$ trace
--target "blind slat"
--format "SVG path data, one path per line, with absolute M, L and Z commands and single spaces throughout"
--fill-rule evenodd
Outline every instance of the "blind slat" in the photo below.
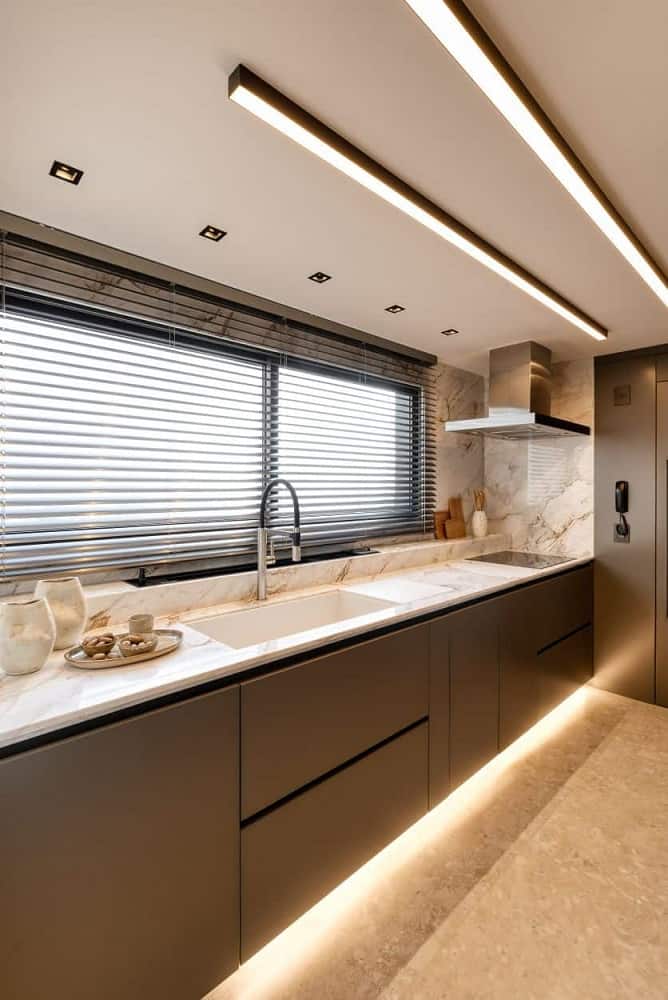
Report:
M 428 367 L 378 348 L 296 327 L 277 317 L 253 313 L 147 279 L 9 236 L 1 242 L 5 312 L 2 318 L 2 533 L 0 556 L 5 579 L 67 571 L 126 570 L 178 562 L 253 561 L 261 492 L 267 480 L 278 475 L 293 482 L 301 503 L 303 544 L 334 544 L 423 530 L 429 525 L 435 497 L 434 382 Z M 287 493 L 278 491 L 269 506 L 270 525 L 291 523 L 292 511 Z

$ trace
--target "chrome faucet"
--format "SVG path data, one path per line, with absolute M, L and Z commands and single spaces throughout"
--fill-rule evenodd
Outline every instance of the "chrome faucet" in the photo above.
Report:
M 297 494 L 293 486 L 288 480 L 281 478 L 275 478 L 268 483 L 263 492 L 260 505 L 259 524 L 257 538 L 257 600 L 265 600 L 267 595 L 267 567 L 276 563 L 274 543 L 280 540 L 290 541 L 292 548 L 292 562 L 301 562 L 300 511 Z M 293 527 L 291 532 L 270 532 L 266 525 L 266 508 L 268 499 L 273 489 L 281 484 L 287 488 L 291 495 L 293 506 Z

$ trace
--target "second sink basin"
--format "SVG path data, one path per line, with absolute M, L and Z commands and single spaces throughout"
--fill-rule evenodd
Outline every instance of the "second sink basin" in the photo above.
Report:
M 189 624 L 191 628 L 234 648 L 240 648 L 292 635 L 316 628 L 354 618 L 394 606 L 395 602 L 341 590 L 335 590 L 312 596 L 252 607 L 246 610 L 221 614 Z

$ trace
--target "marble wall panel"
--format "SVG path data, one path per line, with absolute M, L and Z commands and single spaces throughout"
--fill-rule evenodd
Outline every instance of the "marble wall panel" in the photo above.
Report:
M 438 412 L 437 443 L 437 509 L 447 508 L 449 496 L 462 495 L 466 517 L 469 524 L 473 508 L 473 490 L 483 487 L 484 469 L 484 454 L 483 439 L 472 435 L 445 433 L 443 421 L 476 417 L 484 414 L 484 380 L 482 376 L 443 364 L 438 364 L 435 383 L 439 407 Z
M 510 534 L 514 548 L 578 557 L 590 556 L 593 552 L 593 437 L 578 436 L 528 443 L 485 439 L 484 460 L 490 530 Z M 552 414 L 593 427 L 593 361 L 586 360 L 557 363 L 553 366 Z

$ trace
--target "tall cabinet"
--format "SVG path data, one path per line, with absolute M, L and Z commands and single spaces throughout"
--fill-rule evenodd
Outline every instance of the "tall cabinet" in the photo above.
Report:
M 668 391 L 668 347 L 648 353 L 638 352 L 595 359 L 595 681 L 602 688 L 644 701 L 668 706 L 668 622 L 667 567 Z M 627 518 L 630 530 L 627 540 L 616 539 L 615 483 L 628 482 L 629 498 Z
M 657 359 L 657 404 L 656 481 L 656 533 L 657 537 L 656 556 L 656 658 L 655 687 L 657 704 L 668 707 L 668 354 Z

